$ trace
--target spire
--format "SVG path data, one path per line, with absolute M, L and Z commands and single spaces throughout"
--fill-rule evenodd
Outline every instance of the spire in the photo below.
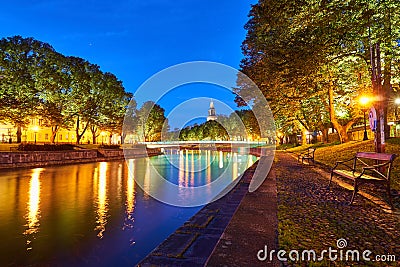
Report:
M 208 114 L 207 121 L 214 120 L 218 119 L 217 118 L 215 109 L 214 104 L 212 99 L 210 102 L 210 107 L 208 111 Z
M 214 105 L 213 100 L 211 100 L 210 105 L 210 109 L 214 109 Z

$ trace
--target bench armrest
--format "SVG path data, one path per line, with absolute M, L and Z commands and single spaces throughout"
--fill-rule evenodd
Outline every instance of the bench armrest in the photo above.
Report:
M 352 161 L 356 158 L 354 157 L 346 160 L 339 161 L 336 161 L 336 163 L 332 170 L 334 170 L 340 165 L 346 166 L 348 168 L 353 171 L 354 171 L 352 166 L 350 166 L 347 164 L 346 163 L 350 161 Z
M 301 151 L 298 155 L 300 156 L 309 154 L 309 152 L 307 151 Z
M 338 164 L 346 162 L 351 161 L 355 159 L 355 157 L 349 159 L 338 161 L 335 162 Z

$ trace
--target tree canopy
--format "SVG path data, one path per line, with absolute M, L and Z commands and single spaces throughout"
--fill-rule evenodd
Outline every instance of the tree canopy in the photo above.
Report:
M 132 93 L 127 93 L 121 82 L 111 73 L 101 71 L 100 67 L 81 58 L 66 56 L 56 52 L 50 45 L 31 38 L 24 38 L 19 36 L 0 39 L 0 120 L 14 124 L 17 128 L 17 140 L 21 142 L 21 128 L 27 126 L 30 118 L 39 117 L 43 119 L 45 125 L 52 128 L 53 133 L 51 139 L 53 143 L 59 127 L 68 128 L 75 127 L 78 143 L 86 130 L 91 127 L 94 142 L 98 129 L 121 133 L 123 120 L 127 106 L 132 97 Z
M 361 116 L 361 110 L 357 100 L 360 95 L 366 93 L 377 92 L 373 85 L 374 79 L 371 72 L 371 64 L 377 60 L 377 52 L 369 48 L 378 45 L 381 65 L 383 92 L 381 96 L 385 106 L 389 105 L 388 96 L 396 90 L 399 79 L 399 60 L 400 20 L 399 16 L 400 2 L 393 0 L 380 1 L 372 0 L 334 0 L 330 1 L 320 0 L 259 0 L 258 4 L 253 5 L 249 15 L 250 19 L 246 25 L 247 35 L 242 45 L 244 57 L 241 63 L 241 70 L 255 82 L 269 100 L 271 108 L 281 130 L 289 129 L 302 132 L 327 129 L 332 123 L 337 130 L 342 141 L 347 141 L 347 131 Z M 240 95 L 245 95 L 248 85 L 239 79 L 237 91 Z M 236 100 L 240 105 L 240 99 Z

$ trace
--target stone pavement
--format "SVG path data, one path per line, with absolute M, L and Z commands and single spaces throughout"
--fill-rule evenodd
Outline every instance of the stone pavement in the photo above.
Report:
M 357 261 L 337 259 L 333 262 L 326 256 L 321 260 L 313 263 L 314 266 L 399 266 L 400 252 L 400 218 L 398 210 L 388 210 L 387 205 L 380 197 L 386 194 L 369 195 L 374 191 L 385 191 L 384 187 L 372 187 L 366 184 L 360 187 L 361 191 L 356 197 L 352 206 L 348 205 L 352 192 L 353 187 L 344 181 L 336 179 L 331 189 L 327 188 L 329 172 L 325 171 L 317 166 L 296 164 L 296 160 L 289 154 L 281 153 L 278 157 L 278 161 L 276 165 L 277 187 L 278 193 L 279 247 L 285 251 L 314 249 L 319 257 L 322 251 L 331 248 L 338 250 L 339 240 L 344 241 L 342 250 L 345 254 L 349 250 L 357 250 L 361 252 L 368 250 L 372 251 L 371 261 L 361 260 Z M 395 255 L 396 262 L 377 262 L 374 257 L 381 255 Z M 288 266 L 299 266 L 306 262 L 284 262 Z
M 338 260 L 332 261 L 325 256 L 321 261 L 314 260 L 312 266 L 400 266 L 400 216 L 398 211 L 392 212 L 376 197 L 368 200 L 368 194 L 361 190 L 361 195 L 357 195 L 353 205 L 347 205 L 352 193 L 344 181 L 335 180 L 330 190 L 327 186 L 329 173 L 317 166 L 300 164 L 288 153 L 278 152 L 270 173 L 260 188 L 252 193 L 247 192 L 247 188 L 254 166 L 232 192 L 222 199 L 207 206 L 197 214 L 141 262 L 140 266 L 309 266 L 311 261 L 288 261 L 278 262 L 275 255 L 271 263 L 268 258 L 264 261 L 257 260 L 257 254 L 266 247 L 268 251 L 281 249 L 286 251 L 297 250 L 314 250 L 318 253 L 330 247 L 337 250 L 338 240 L 346 241 L 344 249 L 364 251 L 368 250 L 372 251 L 371 257 L 395 255 L 396 262 L 365 262 Z M 264 256 L 262 252 L 259 256 Z

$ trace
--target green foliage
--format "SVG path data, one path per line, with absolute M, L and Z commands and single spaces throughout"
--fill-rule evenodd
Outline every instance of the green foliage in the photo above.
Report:
M 395 0 L 381 1 L 368 0 L 358 1 L 349 1 L 335 0 L 331 1 L 295 0 L 259 0 L 257 4 L 253 5 L 249 15 L 250 19 L 246 25 L 247 36 L 242 45 L 244 57 L 241 63 L 241 70 L 257 84 L 267 99 L 281 130 L 288 134 L 304 129 L 311 130 L 322 130 L 328 128 L 332 122 L 338 130 L 345 131 L 362 115 L 356 99 L 362 94 L 371 92 L 370 53 L 369 44 L 380 43 L 384 77 L 383 85 L 390 89 L 391 79 L 398 82 L 400 75 L 398 57 L 400 53 L 398 42 L 400 38 L 399 16 L 400 2 Z M 236 92 L 243 96 L 248 96 L 251 86 L 238 76 Z M 241 99 L 237 98 L 238 106 L 243 105 Z M 332 98 L 328 90 L 333 90 Z
M 386 140 L 386 143 L 396 145 L 400 145 L 400 138 L 396 137 L 398 138 L 390 138 Z
M 246 140 L 250 138 L 257 140 L 261 136 L 259 124 L 252 110 L 243 109 L 231 113 L 229 116 L 222 115 L 218 115 L 216 121 L 208 121 L 202 124 L 198 125 L 189 126 L 183 129 L 177 134 L 174 133 L 172 138 L 176 138 L 179 133 L 179 140 Z
M 8 121 L 20 127 L 25 126 L 29 121 L 29 117 L 37 115 L 40 111 L 36 108 L 40 102 L 39 94 L 40 88 L 40 72 L 45 72 L 44 70 L 38 71 L 42 69 L 46 69 L 46 58 L 49 54 L 56 53 L 50 45 L 37 41 L 32 38 L 23 38 L 19 36 L 4 38 L 0 40 L 0 97 L 1 101 L 0 110 L 0 116 L 3 121 Z
M 191 127 L 189 126 L 181 130 L 179 135 L 179 139 L 184 141 L 199 140 L 211 140 L 215 141 L 220 140 L 229 140 L 229 136 L 227 130 L 217 121 L 211 120 L 199 125 L 195 125 Z
M 59 128 L 71 128 L 75 122 L 75 128 L 78 142 L 90 125 L 94 139 L 100 130 L 121 133 L 124 115 L 132 94 L 126 92 L 121 82 L 112 73 L 103 73 L 98 66 L 78 57 L 67 57 L 58 53 L 48 44 L 29 38 L 18 36 L 0 39 L 0 121 L 7 121 L 19 127 L 19 137 L 21 133 L 20 128 L 26 126 L 31 118 L 37 116 L 41 117 L 45 126 L 52 127 L 53 133 L 51 137 L 52 143 Z
M 134 128 L 137 135 L 141 137 L 140 139 L 149 142 L 156 141 L 160 141 L 162 134 L 168 132 L 168 121 L 164 114 L 165 110 L 159 105 L 151 101 L 146 101 L 142 106 L 137 112 L 136 117 L 132 119 L 137 121 Z

